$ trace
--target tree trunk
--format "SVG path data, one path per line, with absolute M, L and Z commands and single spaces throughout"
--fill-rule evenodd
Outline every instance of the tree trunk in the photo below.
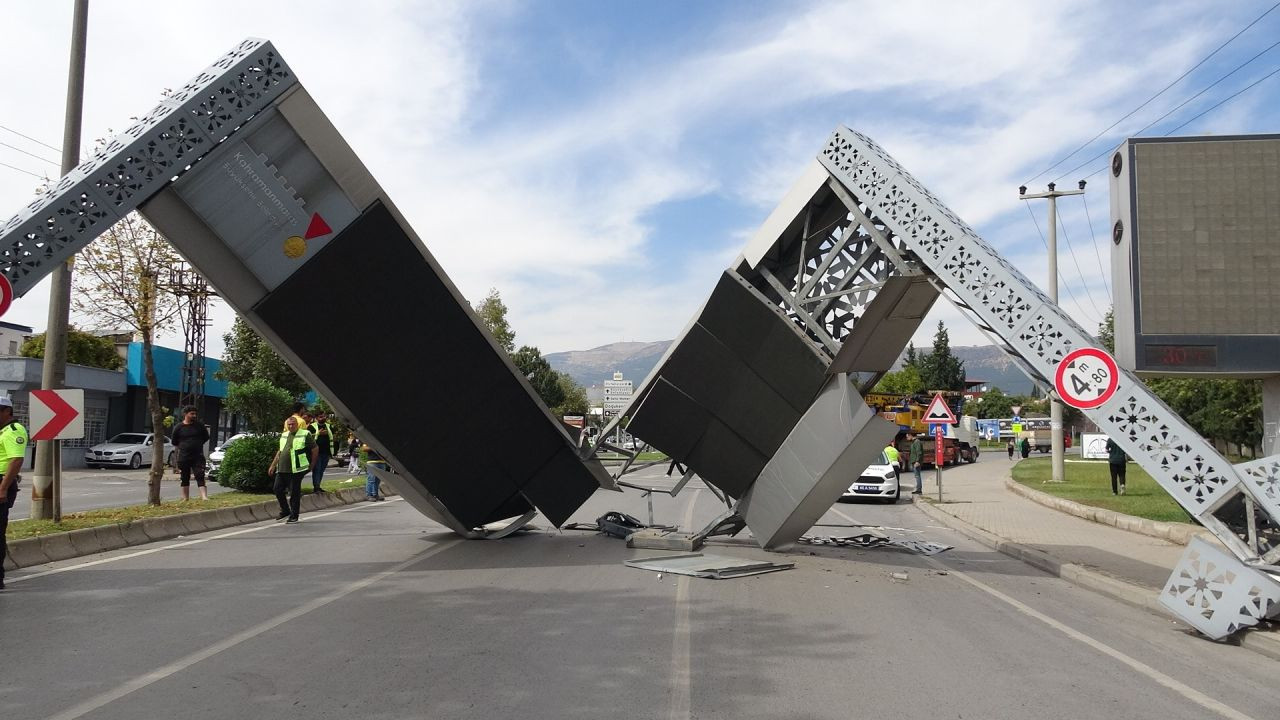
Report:
M 164 415 L 158 399 L 158 383 L 154 367 L 152 333 L 148 328 L 143 334 L 143 355 L 144 373 L 147 386 L 148 409 L 152 423 L 153 441 L 151 465 L 148 478 L 148 504 L 161 505 L 161 485 L 165 470 L 163 453 L 165 436 Z

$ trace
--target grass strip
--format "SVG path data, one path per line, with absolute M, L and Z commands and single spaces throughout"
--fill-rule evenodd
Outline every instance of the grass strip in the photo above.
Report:
M 168 500 L 157 506 L 142 504 L 116 508 L 105 508 L 64 514 L 60 523 L 49 520 L 26 519 L 10 521 L 5 535 L 9 541 L 114 524 L 126 524 L 150 517 L 161 517 L 250 504 L 275 499 L 274 494 L 231 491 L 212 495 L 206 500 Z M 351 477 L 344 474 L 322 482 L 322 488 L 331 492 L 356 487 L 363 487 L 364 475 Z M 309 477 L 303 494 L 312 492 Z M 193 486 L 192 493 L 198 494 Z
M 1126 471 L 1126 494 L 1122 496 L 1112 495 L 1108 465 L 1105 460 L 1068 460 L 1064 467 L 1064 483 L 1049 483 L 1052 471 L 1051 457 L 1037 457 L 1019 461 L 1013 466 L 1012 475 L 1014 480 L 1037 490 L 1082 504 L 1158 521 L 1193 523 L 1191 516 L 1147 473 L 1137 463 L 1129 462 Z

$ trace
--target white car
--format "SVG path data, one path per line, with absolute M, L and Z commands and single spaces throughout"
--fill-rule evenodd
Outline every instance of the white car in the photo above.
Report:
M 154 448 L 152 433 L 120 433 L 105 442 L 93 446 L 85 450 L 84 459 L 87 467 L 124 466 L 135 469 L 144 466 L 151 466 Z M 169 439 L 165 436 L 163 454 L 166 464 L 172 465 L 175 457 L 174 448 Z
M 888 503 L 895 503 L 900 498 L 900 489 L 897 469 L 889 461 L 885 454 L 882 450 L 876 462 L 866 468 L 842 495 L 841 500 L 848 500 L 856 498 L 876 498 Z
M 240 433 L 232 436 L 219 445 L 210 453 L 208 471 L 213 472 L 217 471 L 225 455 L 226 448 L 235 442 L 252 434 L 248 433 Z

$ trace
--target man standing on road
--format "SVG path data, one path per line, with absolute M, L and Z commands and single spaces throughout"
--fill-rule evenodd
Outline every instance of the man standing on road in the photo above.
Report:
M 4 589 L 4 576 L 3 561 L 7 551 L 7 544 L 5 538 L 10 510 L 16 502 L 20 480 L 20 471 L 24 461 L 29 440 L 26 428 L 14 420 L 12 400 L 9 396 L 0 396 L 0 468 L 3 472 L 3 476 L 0 480 L 0 590 Z
M 915 481 L 915 488 L 912 494 L 922 494 L 923 489 L 922 474 L 922 465 L 924 454 L 922 442 L 914 432 L 907 435 L 911 442 L 909 448 L 909 457 L 908 461 L 914 473 Z
M 308 429 L 314 439 L 317 449 L 317 458 L 312 469 L 312 475 L 313 491 L 319 493 L 324 492 L 321 487 L 324 473 L 333 452 L 336 448 L 331 425 L 327 421 L 326 413 L 322 410 L 318 410 L 315 416 L 315 420 Z
M 1110 477 L 1113 495 L 1125 495 L 1126 464 L 1129 458 L 1122 448 L 1109 437 L 1105 446 L 1108 453 L 1108 458 Z
M 275 476 L 273 489 L 281 509 L 278 520 L 287 519 L 287 523 L 297 523 L 299 519 L 302 481 L 311 465 L 316 459 L 316 445 L 310 433 L 304 428 L 300 428 L 296 417 L 290 416 L 285 423 L 286 432 L 281 435 L 278 452 L 269 465 L 268 474 Z
M 182 500 L 189 500 L 191 475 L 194 474 L 199 491 L 200 500 L 208 500 L 207 494 L 204 450 L 210 439 L 210 434 L 207 428 L 198 418 L 198 411 L 195 406 L 189 405 L 183 408 L 183 421 L 173 431 L 171 440 L 177 451 L 177 469 L 180 474 Z

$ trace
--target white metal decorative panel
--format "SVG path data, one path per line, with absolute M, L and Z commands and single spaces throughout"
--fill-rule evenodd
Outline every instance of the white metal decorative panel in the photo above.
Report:
M 0 271 L 7 276 L 20 297 L 57 264 L 65 260 L 188 169 L 297 81 L 268 41 L 249 38 L 176 91 L 122 133 L 117 135 L 43 194 L 0 225 Z
M 1274 616 L 1280 606 L 1280 584 L 1265 574 L 1240 565 L 1237 560 L 1203 539 L 1194 537 L 1159 597 L 1161 603 L 1177 616 L 1211 638 L 1222 639 L 1242 628 L 1255 625 L 1262 619 Z

